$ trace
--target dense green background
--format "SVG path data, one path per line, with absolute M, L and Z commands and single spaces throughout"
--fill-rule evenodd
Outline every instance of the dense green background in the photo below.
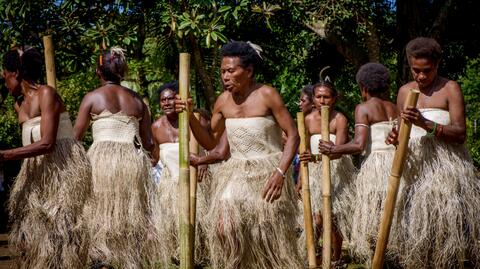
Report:
M 100 0 L 0 0 L 0 49 L 3 55 L 12 46 L 32 45 L 42 49 L 42 35 L 53 34 L 55 44 L 58 87 L 73 120 L 83 95 L 99 85 L 94 70 L 102 42 L 108 47 L 116 45 L 126 48 L 130 69 L 127 85 L 149 99 L 154 118 L 160 115 L 156 91 L 160 85 L 177 77 L 179 51 L 192 53 L 192 92 L 198 106 L 210 107 L 220 90 L 218 48 L 228 40 L 249 40 L 263 47 L 265 63 L 258 80 L 271 84 L 280 91 L 290 111 L 296 112 L 300 89 L 305 85 L 317 82 L 321 68 L 331 66 L 324 73 L 332 78 L 342 95 L 336 106 L 352 120 L 354 107 L 359 101 L 359 93 L 353 77 L 359 66 L 368 61 L 379 61 L 388 66 L 393 79 L 391 97 L 395 98 L 398 87 L 410 79 L 403 49 L 408 40 L 421 35 L 434 37 L 442 44 L 445 53 L 439 73 L 460 82 L 467 102 L 468 147 L 478 167 L 480 163 L 480 96 L 478 92 L 480 65 L 480 27 L 476 12 L 479 4 L 472 0 L 400 0 L 396 1 L 388 0 L 281 0 L 263 1 L 247 0 L 225 1 L 202 0 L 164 1 Z M 0 148 L 8 148 L 20 145 L 19 130 L 12 107 L 12 100 L 6 99 L 0 109 Z M 466 26 L 470 31 L 458 31 Z

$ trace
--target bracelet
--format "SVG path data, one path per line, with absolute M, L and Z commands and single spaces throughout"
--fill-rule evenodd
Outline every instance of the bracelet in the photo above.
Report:
M 276 167 L 276 170 L 281 174 L 282 178 L 285 178 L 286 176 L 284 172 L 278 167 Z
M 436 135 L 437 125 L 437 123 L 435 122 L 433 122 L 434 124 L 433 128 L 431 132 L 427 132 L 427 136 L 430 136 L 431 137 Z

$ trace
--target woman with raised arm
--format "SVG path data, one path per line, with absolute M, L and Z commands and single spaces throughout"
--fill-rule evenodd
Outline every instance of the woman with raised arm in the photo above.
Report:
M 329 106 L 330 113 L 329 126 L 331 144 L 340 145 L 344 144 L 349 141 L 348 132 L 348 120 L 343 114 L 335 110 L 334 107 L 338 95 L 336 90 L 333 85 L 327 82 L 321 82 L 313 85 L 313 104 L 315 109 L 305 117 L 305 126 L 310 147 L 309 151 L 301 153 L 300 160 L 310 162 L 308 166 L 309 170 L 309 179 L 312 199 L 312 210 L 314 215 L 315 231 L 317 238 L 321 236 L 322 226 L 322 173 L 321 156 L 318 149 L 318 145 L 322 139 L 321 132 L 321 106 Z M 339 205 L 342 201 L 338 199 L 343 190 L 351 181 L 355 174 L 356 170 L 349 155 L 331 161 L 332 204 L 334 221 L 332 232 L 332 262 L 339 263 L 341 256 L 341 248 L 343 239 L 338 221 L 339 217 Z M 305 236 L 301 237 L 302 249 L 305 249 Z M 297 184 L 301 185 L 301 180 Z
M 207 218 L 210 222 L 209 247 L 213 268 L 303 268 L 297 251 L 294 227 L 298 211 L 289 167 L 298 146 L 299 138 L 295 125 L 278 92 L 272 87 L 256 82 L 255 75 L 262 60 L 259 47 L 250 43 L 233 41 L 228 43 L 222 48 L 221 77 L 226 90 L 220 95 L 215 103 L 210 128 L 203 128 L 193 114 L 190 117 L 190 126 L 199 143 L 210 151 L 215 146 L 226 129 L 231 156 L 222 166 L 221 170 L 217 175 L 220 184 L 215 191 Z M 176 109 L 180 111 L 186 107 L 186 101 L 176 100 Z M 282 149 L 281 129 L 285 131 L 288 140 Z
M 9 201 L 9 213 L 12 221 L 9 242 L 17 256 L 17 268 L 27 269 L 34 268 L 85 268 L 87 260 L 88 238 L 82 220 L 83 205 L 90 199 L 92 187 L 91 167 L 83 147 L 75 140 L 72 125 L 65 107 L 56 90 L 49 86 L 39 84 L 42 74 L 43 57 L 36 49 L 31 48 L 23 52 L 17 49 L 10 50 L 5 56 L 3 67 L 3 75 L 10 93 L 16 98 L 15 106 L 22 129 L 22 141 L 23 147 L 0 151 L 0 161 L 23 159 L 22 167 L 11 190 Z
M 94 202 L 86 209 L 91 239 L 89 255 L 92 262 L 102 262 L 112 265 L 116 268 L 132 269 L 137 268 L 142 268 L 148 259 L 149 250 L 145 244 L 149 232 L 154 231 L 150 221 L 149 199 L 148 195 L 154 187 L 150 172 L 151 162 L 146 151 L 151 151 L 153 147 L 149 112 L 141 97 L 133 91 L 120 85 L 127 70 L 127 64 L 122 48 L 113 48 L 102 53 L 97 64 L 96 72 L 100 79 L 101 86 L 86 95 L 81 103 L 74 130 L 76 139 L 82 139 L 92 120 L 93 143 L 88 151 L 92 167 L 94 194 Z
M 330 143 L 321 142 L 319 146 L 320 152 L 333 156 L 338 155 L 363 153 L 364 157 L 359 173 L 351 184 L 342 195 L 343 204 L 342 213 L 345 218 L 350 236 L 350 250 L 354 256 L 363 262 L 370 263 L 373 256 L 380 220 L 383 213 L 383 204 L 386 196 L 389 176 L 394 155 L 395 147 L 385 144 L 385 139 L 396 122 L 398 114 L 395 104 L 388 100 L 389 86 L 390 82 L 389 73 L 386 67 L 378 63 L 368 63 L 360 67 L 356 75 L 356 80 L 359 86 L 362 99 L 362 103 L 355 108 L 355 135 L 352 141 L 343 145 L 334 145 Z M 396 231 L 396 221 L 394 223 L 390 237 L 387 259 L 394 258 L 396 253 L 392 250 L 399 241 Z

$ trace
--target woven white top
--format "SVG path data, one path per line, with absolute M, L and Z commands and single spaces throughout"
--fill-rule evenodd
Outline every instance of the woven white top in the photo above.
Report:
M 41 130 L 40 126 L 41 120 L 41 116 L 39 116 L 26 121 L 22 125 L 22 142 L 23 146 L 25 146 L 38 141 L 41 139 Z M 73 138 L 73 128 L 69 116 L 67 112 L 64 112 L 60 114 L 58 129 L 57 132 L 57 140 L 68 138 Z
M 226 119 L 226 127 L 227 135 L 230 146 L 231 158 L 244 159 L 253 159 L 262 158 L 274 154 L 282 153 L 282 141 L 281 130 L 272 116 L 268 116 L 266 117 L 234 118 Z
M 365 156 L 372 152 L 389 151 L 394 151 L 396 146 L 392 145 L 386 145 L 385 141 L 389 133 L 392 129 L 396 122 L 390 121 L 382 121 L 371 125 L 369 129 L 369 134 L 368 139 L 365 150 Z
M 314 155 L 320 154 L 319 149 L 319 143 L 322 138 L 322 135 L 320 134 L 312 134 L 310 138 L 310 146 L 311 154 L 316 154 Z M 336 141 L 336 135 L 334 134 L 330 134 L 329 138 L 332 143 L 333 141 L 334 145 Z
M 162 163 L 165 169 L 167 169 L 172 179 L 178 180 L 179 174 L 179 143 L 164 143 L 159 145 L 160 149 L 160 160 Z
M 92 114 L 92 118 L 93 122 L 92 127 L 92 131 L 94 142 L 105 141 L 117 142 L 126 143 L 134 143 L 135 137 L 139 137 L 139 120 L 133 116 L 129 116 L 122 112 L 121 111 L 114 114 L 107 110 L 105 110 L 98 115 Z

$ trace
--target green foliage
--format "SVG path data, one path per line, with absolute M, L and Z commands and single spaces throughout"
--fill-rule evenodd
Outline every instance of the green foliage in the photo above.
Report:
M 17 115 L 14 109 L 14 104 L 15 102 L 12 96 L 8 96 L 0 108 L 0 149 L 12 148 L 21 146 L 21 133 L 19 123 L 18 125 Z
M 75 74 L 66 77 L 57 83 L 58 91 L 64 102 L 73 124 L 77 116 L 80 105 L 83 98 L 88 92 L 94 89 L 99 85 L 99 81 L 96 76 L 94 68 L 89 68 L 86 72 Z M 86 145 L 90 145 L 93 140 L 91 135 L 91 131 L 88 131 L 85 136 L 84 141 Z
M 466 107 L 467 129 L 467 146 L 474 161 L 478 168 L 480 165 L 480 95 L 479 91 L 480 87 L 480 77 L 477 75 L 480 74 L 480 54 L 477 58 L 469 59 L 467 65 L 464 75 L 461 76 L 458 81 L 461 86 L 465 101 Z

